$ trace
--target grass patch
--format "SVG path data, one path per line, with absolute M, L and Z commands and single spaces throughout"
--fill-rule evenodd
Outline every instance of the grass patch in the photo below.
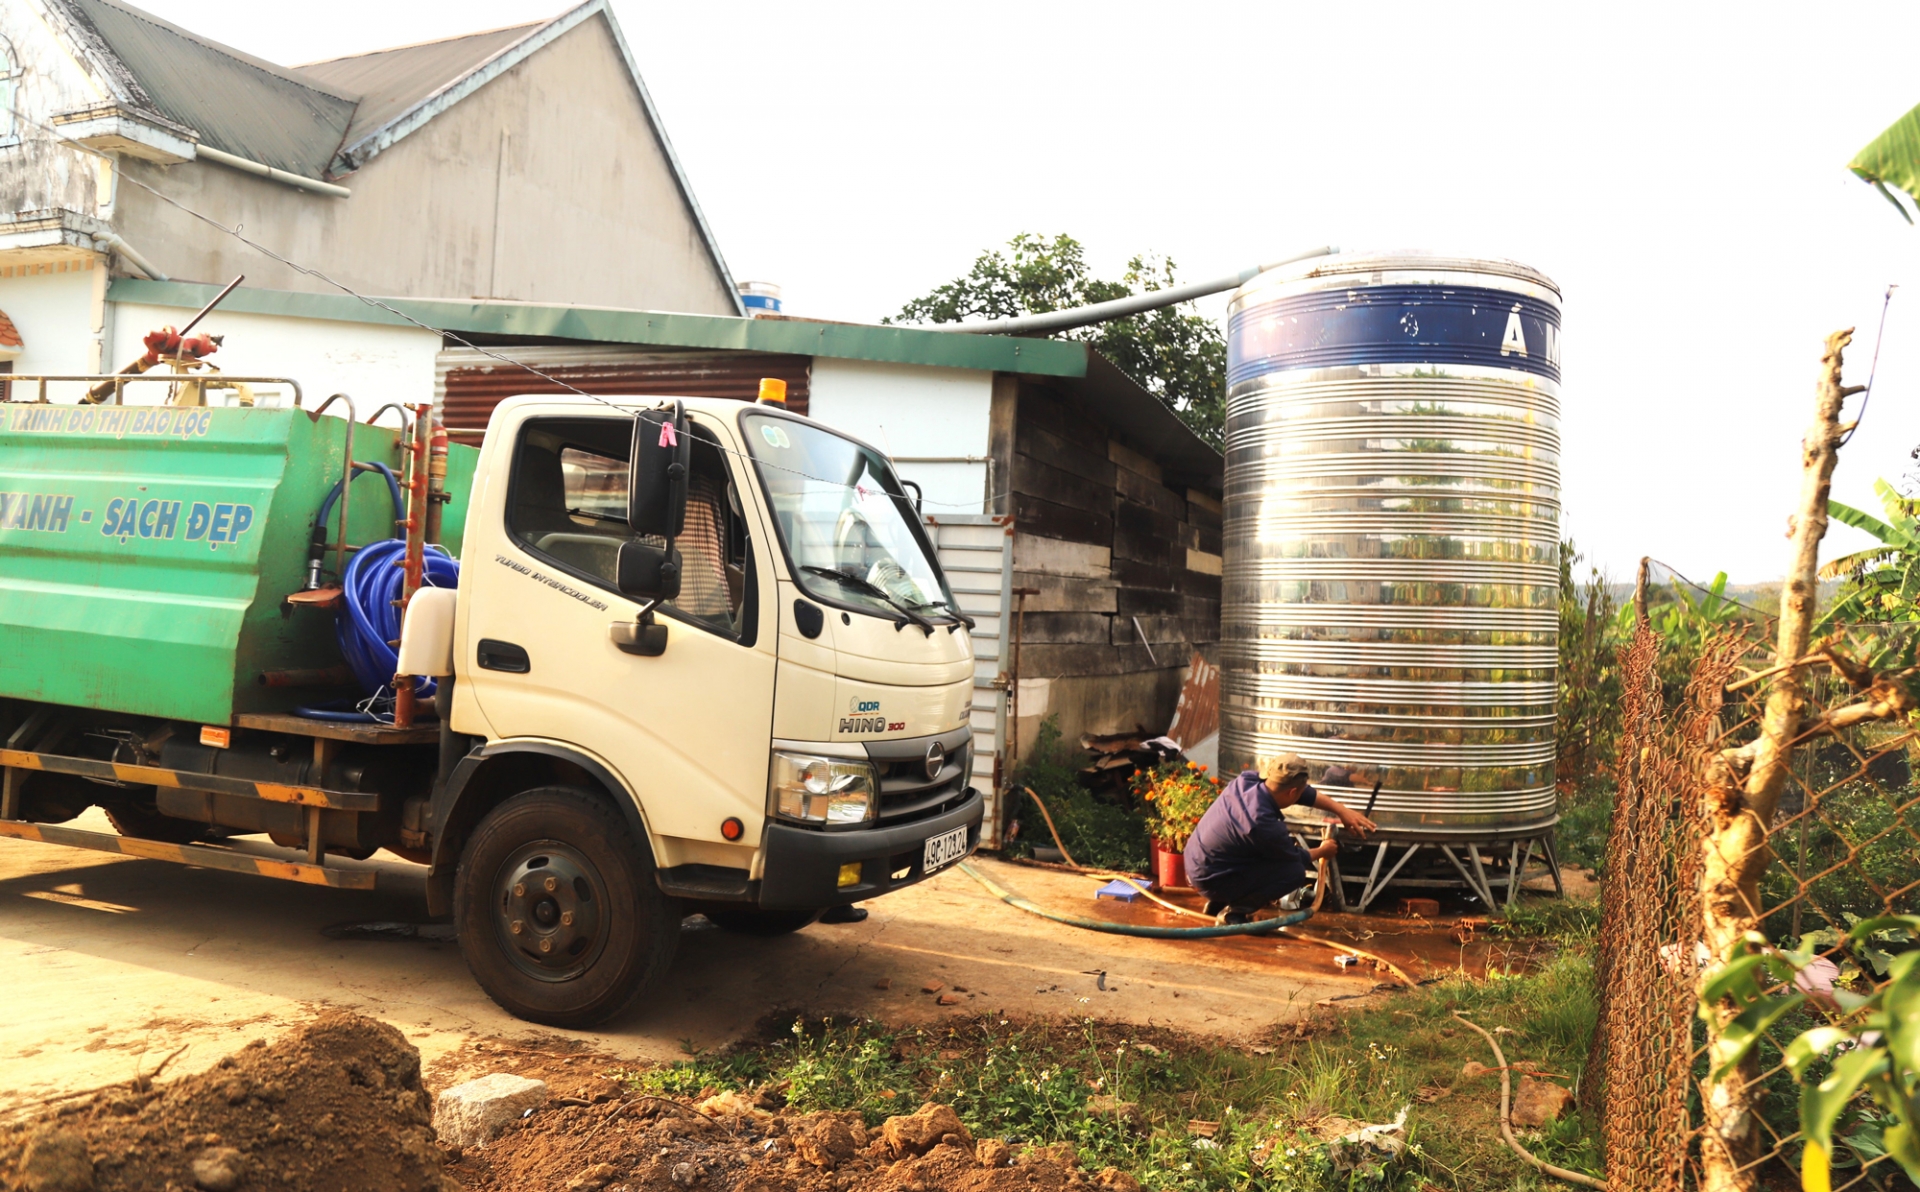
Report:
M 1561 819 L 1555 830 L 1555 847 L 1562 862 L 1591 870 L 1597 874 L 1603 872 L 1613 806 L 1613 784 L 1610 777 L 1602 775 L 1583 782 L 1573 791 L 1563 795 L 1560 809 Z
M 798 1110 L 857 1109 L 873 1124 L 933 1099 L 952 1105 L 977 1135 L 1024 1143 L 1073 1142 L 1088 1169 L 1119 1166 L 1159 1192 L 1246 1189 L 1269 1192 L 1370 1188 L 1532 1189 L 1550 1184 L 1503 1147 L 1497 1131 L 1498 1078 L 1459 1076 L 1465 1061 L 1494 1062 L 1482 1039 L 1450 1017 L 1458 1009 L 1489 1030 L 1502 1026 L 1508 1056 L 1575 1079 L 1583 1067 L 1596 1005 L 1587 950 L 1575 943 L 1529 974 L 1477 979 L 1458 977 L 1377 1000 L 1379 1005 L 1275 1029 L 1272 1037 L 1246 1050 L 1151 1029 L 1085 1020 L 1019 1021 L 988 1015 L 946 1028 L 891 1028 L 873 1022 L 795 1021 L 777 1037 L 623 1077 L 645 1091 L 680 1096 L 768 1081 L 789 1080 L 789 1104 Z M 1332 1114 L 1365 1122 L 1387 1122 L 1409 1105 L 1409 1152 L 1376 1177 L 1335 1172 L 1311 1128 Z M 1600 1159 L 1589 1121 L 1577 1116 L 1551 1126 L 1528 1144 L 1549 1162 L 1596 1172 Z M 1150 1126 L 1145 1131 L 1088 1111 L 1088 1099 L 1098 1093 L 1137 1103 Z M 1543 915 L 1507 926 L 1576 941 L 1592 929 L 1572 915 Z M 1188 1135 L 1189 1118 L 1223 1123 L 1210 1145 Z

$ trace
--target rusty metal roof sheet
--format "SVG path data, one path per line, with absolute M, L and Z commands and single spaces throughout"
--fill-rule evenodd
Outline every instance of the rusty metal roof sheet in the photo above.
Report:
M 506 50 L 548 23 L 532 23 L 306 64 L 294 68 L 298 73 L 336 90 L 357 94 L 362 99 L 344 139 L 349 144 L 409 111 L 441 89 L 469 75 L 501 51 Z
M 116 0 L 53 0 L 77 31 L 110 53 L 132 78 L 121 77 L 135 102 L 198 132 L 201 142 L 240 156 L 307 177 L 322 177 L 352 122 L 358 97 L 181 28 Z

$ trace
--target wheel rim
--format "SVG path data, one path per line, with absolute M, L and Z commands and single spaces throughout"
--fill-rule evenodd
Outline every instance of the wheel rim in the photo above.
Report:
M 495 884 L 496 927 L 504 954 L 525 974 L 541 981 L 558 982 L 577 978 L 595 963 L 606 944 L 606 886 L 597 868 L 581 851 L 559 841 L 534 841 L 515 850 L 501 865 Z

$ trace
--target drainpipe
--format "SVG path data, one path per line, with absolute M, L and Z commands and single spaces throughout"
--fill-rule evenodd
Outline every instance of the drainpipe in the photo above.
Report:
M 156 268 L 117 234 L 109 231 L 93 235 L 95 243 L 109 248 L 117 252 L 152 280 L 162 282 L 170 281 L 169 277 Z
M 320 180 L 292 173 L 201 144 L 195 147 L 196 156 L 242 171 L 314 193 L 341 198 L 351 197 L 350 189 Z
M 1262 272 L 1285 264 L 1336 253 L 1335 246 L 1321 246 L 1222 278 L 1165 289 L 1153 290 L 1123 298 L 1081 307 L 1011 318 L 968 323 L 926 324 L 914 329 L 947 332 L 1017 335 L 1040 334 L 1076 328 L 1154 310 L 1237 288 Z

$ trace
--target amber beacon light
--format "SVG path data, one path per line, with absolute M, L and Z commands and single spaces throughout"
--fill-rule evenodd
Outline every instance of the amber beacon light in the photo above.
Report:
M 758 404 L 767 404 L 785 407 L 787 392 L 787 382 L 777 378 L 762 378 L 759 385 Z

